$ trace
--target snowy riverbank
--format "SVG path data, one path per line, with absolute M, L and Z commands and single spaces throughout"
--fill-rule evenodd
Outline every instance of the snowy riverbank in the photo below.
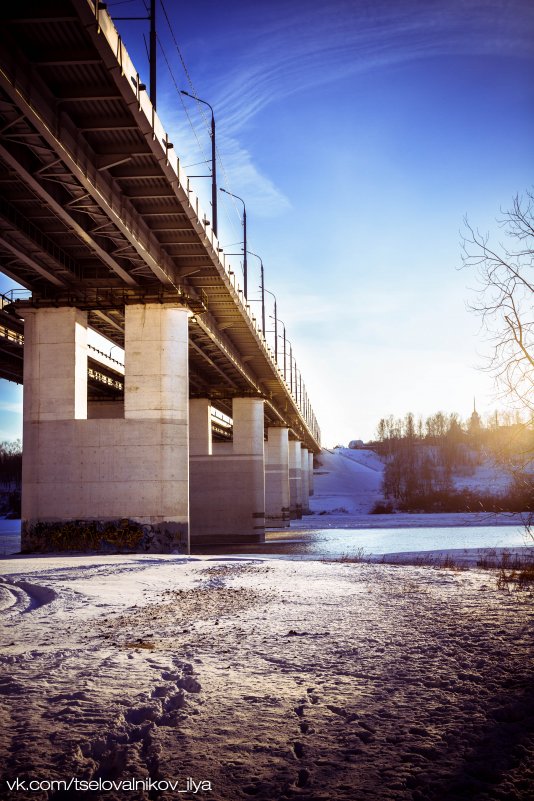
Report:
M 213 790 L 195 796 L 214 800 L 294 798 L 316 801 L 503 799 L 530 800 L 532 789 L 534 695 L 532 679 L 533 609 L 530 595 L 498 591 L 493 573 L 396 566 L 220 557 L 187 559 L 169 556 L 51 556 L 2 560 L 3 618 L 0 690 L 7 715 L 0 736 L 0 757 L 6 778 L 61 779 L 152 779 L 209 781 Z M 101 798 L 149 798 L 148 793 L 109 792 Z M 7 793 L 4 783 L 3 798 L 45 798 L 46 793 Z

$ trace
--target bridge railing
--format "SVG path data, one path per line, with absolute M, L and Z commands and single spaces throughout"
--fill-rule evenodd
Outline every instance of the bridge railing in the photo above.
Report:
M 3 309 L 12 305 L 17 300 L 28 300 L 32 294 L 31 290 L 21 288 L 17 289 L 13 288 L 4 293 L 0 294 L 0 309 L 4 310 Z

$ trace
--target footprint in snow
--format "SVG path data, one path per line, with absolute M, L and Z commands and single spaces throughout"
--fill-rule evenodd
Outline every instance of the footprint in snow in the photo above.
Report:
M 304 746 L 301 742 L 297 741 L 298 742 L 295 742 L 293 746 L 293 750 L 295 755 L 298 759 L 302 759 L 304 755 Z

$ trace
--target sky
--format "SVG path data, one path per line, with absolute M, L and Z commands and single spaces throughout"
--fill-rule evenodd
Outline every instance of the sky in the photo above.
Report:
M 267 286 L 274 294 L 327 446 L 373 437 L 380 417 L 448 411 L 468 417 L 475 401 L 481 414 L 504 404 L 496 399 L 492 378 L 480 368 L 489 346 L 468 304 L 474 300 L 475 274 L 461 268 L 461 237 L 465 217 L 497 242 L 503 235 L 495 220 L 517 194 L 532 186 L 534 161 L 534 6 L 525 0 L 330 0 L 293 0 L 167 2 L 165 6 L 172 30 L 158 4 L 158 113 L 190 175 L 209 171 L 210 143 L 207 108 L 177 93 L 182 88 L 212 104 L 217 118 L 218 184 L 245 199 L 249 249 L 263 257 Z M 239 251 L 242 242 L 241 205 L 219 194 L 219 239 L 227 252 Z M 145 41 L 147 22 L 116 22 L 143 80 L 149 83 Z M 0 440 L 16 429 L 20 389 L 1 381 Z M 109 2 L 111 16 L 143 15 L 144 0 Z M 193 184 L 210 219 L 210 179 L 198 178 Z M 256 259 L 249 259 L 249 297 L 259 297 Z

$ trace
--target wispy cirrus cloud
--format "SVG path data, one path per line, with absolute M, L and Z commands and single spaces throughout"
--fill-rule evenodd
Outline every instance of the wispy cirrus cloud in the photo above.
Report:
M 255 163 L 252 154 L 240 141 L 239 132 L 229 133 L 226 125 L 217 132 L 218 171 L 218 184 L 238 194 L 246 196 L 248 202 L 262 218 L 283 214 L 291 205 L 289 199 Z M 161 116 L 171 132 L 182 165 L 189 176 L 210 175 L 211 147 L 209 136 L 209 117 L 191 101 L 185 101 L 183 113 L 176 109 L 176 96 L 173 91 L 161 96 L 159 108 Z M 203 207 L 210 217 L 211 190 L 210 182 L 196 178 L 193 185 Z M 236 204 L 236 214 L 232 214 L 229 223 L 234 229 L 234 238 L 239 239 L 237 226 L 240 209 Z
M 202 87 L 201 96 L 208 90 L 210 100 L 216 109 L 218 148 L 226 171 L 220 174 L 220 184 L 227 182 L 231 190 L 244 195 L 257 215 L 268 217 L 285 213 L 291 204 L 287 197 L 259 167 L 249 149 L 242 144 L 243 133 L 256 116 L 274 104 L 301 92 L 315 89 L 379 68 L 447 55 L 506 55 L 534 57 L 534 5 L 524 0 L 361 0 L 334 0 L 327 4 L 320 0 L 298 0 L 290 5 L 284 0 L 270 0 L 269 3 L 247 4 L 240 16 L 240 29 L 224 31 L 224 40 L 205 46 L 217 68 L 210 71 L 210 85 Z M 168 109 L 174 109 L 175 130 L 184 163 L 196 163 L 201 151 L 209 162 L 208 113 L 206 107 L 195 108 L 191 100 L 184 101 L 191 117 L 196 119 L 200 146 L 184 114 L 176 112 L 176 97 L 174 93 Z M 205 207 L 209 207 L 209 186 L 200 182 L 198 188 Z
M 235 134 L 258 113 L 274 102 L 300 92 L 383 66 L 403 63 L 441 55 L 492 55 L 533 56 L 534 6 L 524 0 L 451 0 L 403 1 L 380 0 L 370 3 L 339 0 L 326 4 L 313 0 L 288 7 L 286 3 L 270 3 L 268 15 L 259 5 L 256 29 L 243 38 L 249 43 L 245 50 L 240 50 L 233 69 L 220 77 L 217 104 L 224 118 L 226 134 Z

